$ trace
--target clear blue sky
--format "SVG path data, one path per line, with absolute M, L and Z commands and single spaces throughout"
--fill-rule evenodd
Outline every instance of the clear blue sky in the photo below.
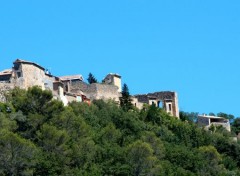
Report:
M 93 73 L 97 79 L 101 80 L 108 73 L 119 73 L 122 77 L 122 81 L 128 84 L 131 94 L 170 90 L 178 92 L 180 109 L 189 112 L 209 113 L 226 112 L 240 117 L 240 0 L 234 0 L 153 0 L 43 0 L 39 1 L 23 0 L 8 0 L 0 2 L 0 70 L 11 67 L 14 60 L 18 58 L 36 62 L 47 68 L 51 68 L 51 72 L 57 76 L 72 74 L 82 74 L 86 79 L 89 72 Z

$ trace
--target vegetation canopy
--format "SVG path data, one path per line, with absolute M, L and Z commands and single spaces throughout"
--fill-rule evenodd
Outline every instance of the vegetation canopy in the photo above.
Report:
M 0 103 L 0 175 L 86 175 L 93 175 L 140 176 L 144 175 L 153 176 L 164 176 L 168 175 L 177 176 L 221 176 L 240 175 L 240 147 L 239 143 L 232 140 L 232 134 L 222 129 L 211 131 L 207 131 L 196 126 L 194 122 L 195 114 L 182 112 L 181 116 L 183 121 L 171 116 L 161 109 L 146 105 L 143 110 L 133 109 L 129 110 L 127 101 L 122 102 L 127 103 L 120 107 L 114 102 L 110 101 L 96 100 L 90 105 L 83 103 L 72 102 L 65 108 L 61 102 L 53 100 L 50 92 L 44 91 L 37 87 L 33 87 L 27 90 L 15 89 L 10 92 L 6 103 Z M 233 125 L 237 132 L 239 131 L 239 118 Z M 125 89 L 127 97 L 128 95 L 128 89 Z

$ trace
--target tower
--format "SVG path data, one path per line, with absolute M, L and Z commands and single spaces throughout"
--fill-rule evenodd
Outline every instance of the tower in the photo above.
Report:
M 118 87 L 118 92 L 121 92 L 122 91 L 121 84 L 121 76 L 117 74 L 115 74 L 111 73 L 107 75 L 102 82 L 106 84 L 114 85 Z

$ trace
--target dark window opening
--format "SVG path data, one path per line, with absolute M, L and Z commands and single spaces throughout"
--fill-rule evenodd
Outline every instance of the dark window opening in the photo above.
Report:
M 22 77 L 22 73 L 21 72 L 17 72 L 17 76 L 18 78 Z
M 172 111 L 172 107 L 171 104 L 168 104 L 169 108 L 169 111 Z
M 217 123 L 227 123 L 228 121 L 224 119 L 210 119 L 211 124 L 212 123 L 216 122 Z
M 68 92 L 68 85 L 65 86 L 65 91 Z

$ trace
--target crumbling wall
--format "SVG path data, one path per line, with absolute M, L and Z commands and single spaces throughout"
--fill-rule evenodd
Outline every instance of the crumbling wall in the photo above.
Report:
M 81 93 L 81 91 L 85 95 L 91 100 L 98 99 L 102 99 L 106 100 L 108 99 L 112 99 L 116 101 L 119 101 L 119 96 L 118 87 L 114 85 L 101 84 L 97 83 L 87 84 L 83 82 L 78 82 L 78 83 L 71 87 L 71 92 L 74 93 Z
M 14 85 L 10 83 L 0 83 L 0 102 L 6 102 L 6 98 L 5 95 L 6 93 L 14 88 Z
M 139 109 L 142 109 L 144 104 L 146 103 L 139 102 L 137 98 L 133 97 L 131 97 L 132 103 L 133 105 Z
M 208 118 L 204 117 L 202 117 L 198 116 L 198 118 L 197 122 L 199 126 L 206 126 L 210 125 L 210 120 Z
M 85 92 L 86 92 L 90 89 L 91 83 L 90 85 L 82 81 L 77 81 L 79 82 L 74 82 L 76 83 L 72 84 L 71 83 L 70 92 L 76 93 L 79 93 L 80 91 Z
M 137 95 L 133 96 L 136 97 L 139 102 L 149 104 L 149 99 L 147 94 L 143 94 L 141 95 Z
M 138 101 L 142 103 L 151 104 L 153 103 L 157 105 L 158 106 L 161 101 L 163 103 L 163 107 L 166 111 L 170 113 L 174 116 L 179 117 L 179 113 L 178 100 L 177 93 L 175 92 L 167 91 L 163 91 L 161 92 L 157 92 L 145 94 L 137 95 L 134 96 Z M 169 106 L 170 104 L 171 108 L 169 108 Z
M 108 99 L 112 99 L 116 101 L 119 101 L 119 98 L 118 87 L 114 85 L 97 84 L 90 84 L 95 87 L 96 87 L 96 91 L 97 90 L 95 99 L 102 99 L 106 100 Z

